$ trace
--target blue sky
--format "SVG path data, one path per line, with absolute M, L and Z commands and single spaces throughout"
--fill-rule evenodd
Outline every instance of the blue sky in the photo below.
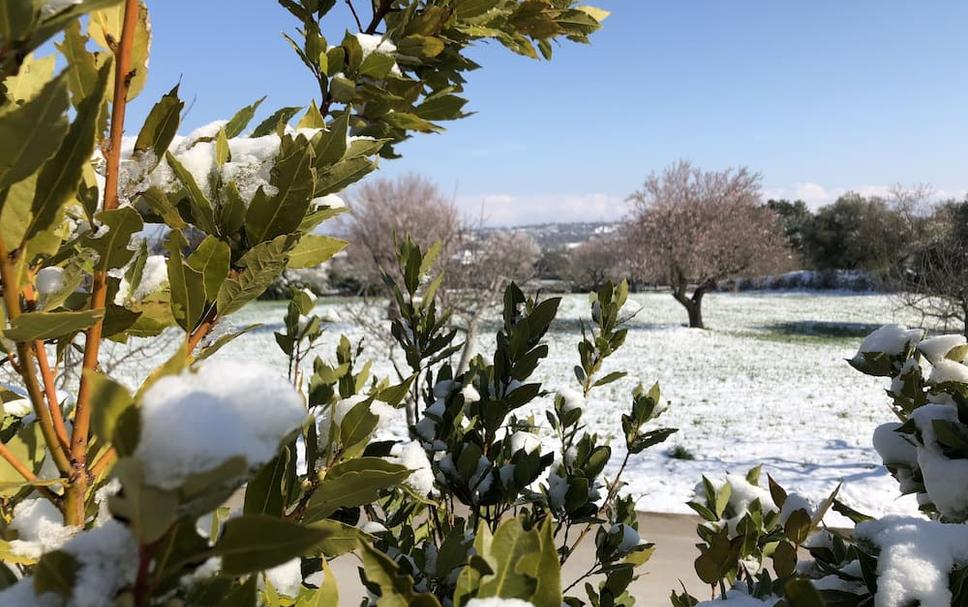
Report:
M 762 173 L 765 194 L 803 198 L 816 207 L 847 189 L 876 193 L 895 183 L 930 183 L 943 195 L 962 195 L 968 187 L 965 162 L 968 145 L 968 36 L 968 3 L 877 0 L 804 0 L 797 2 L 722 0 L 598 0 L 612 15 L 589 46 L 562 43 L 551 64 L 514 56 L 495 44 L 472 51 L 484 68 L 471 74 L 466 93 L 476 115 L 451 125 L 443 134 L 419 137 L 399 147 L 405 158 L 384 163 L 381 175 L 422 172 L 453 192 L 467 213 L 481 213 L 491 224 L 516 224 L 550 220 L 615 219 L 626 211 L 625 199 L 649 172 L 685 157 L 706 168 L 746 165 Z M 280 34 L 293 28 L 286 12 L 271 0 L 160 0 L 151 3 L 154 37 L 148 87 L 130 111 L 129 131 L 135 131 L 151 103 L 178 81 L 191 107 L 183 126 L 189 129 L 232 114 L 238 108 L 265 94 L 264 114 L 280 106 L 305 104 L 314 93 L 311 79 Z M 349 26 L 348 12 L 341 1 L 333 11 L 332 33 Z

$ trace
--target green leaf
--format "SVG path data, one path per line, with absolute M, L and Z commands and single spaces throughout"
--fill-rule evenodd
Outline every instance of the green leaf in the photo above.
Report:
M 254 323 L 236 331 L 224 334 L 211 343 L 204 347 L 195 357 L 195 361 L 201 361 L 211 356 L 224 346 L 240 336 L 264 325 L 260 323 Z
M 317 548 L 317 552 L 328 558 L 337 557 L 355 550 L 363 536 L 359 529 L 336 520 L 326 519 L 312 524 L 313 528 L 327 531 L 328 536 L 320 542 Z
M 798 580 L 792 580 L 786 583 L 784 590 L 786 597 L 786 603 L 791 607 L 824 607 L 826 603 L 818 591 L 808 579 L 800 579 Z
M 463 20 L 472 19 L 486 14 L 500 4 L 500 0 L 464 0 L 455 7 L 454 15 L 456 19 Z
M 171 201 L 166 193 L 159 188 L 152 186 L 141 195 L 137 200 L 136 204 L 144 204 L 163 221 L 169 227 L 176 230 L 184 229 L 187 225 Z
M 537 580 L 537 587 L 528 600 L 535 607 L 562 607 L 562 593 L 559 557 L 556 548 L 552 520 L 550 516 L 545 518 L 538 532 L 540 547 L 539 551 L 522 558 L 518 567 L 521 571 L 526 572 Z
M 228 122 L 224 127 L 226 135 L 230 139 L 240 135 L 245 128 L 253 118 L 257 109 L 267 97 L 262 97 L 253 103 L 239 110 Z
M 350 185 L 358 181 L 377 168 L 376 162 L 367 158 L 354 158 L 341 161 L 333 165 L 319 175 L 316 184 L 315 196 L 320 196 L 341 191 Z
M 258 596 L 257 587 L 258 576 L 250 576 L 246 581 L 227 594 L 223 600 L 218 603 L 218 607 L 257 607 Z
M 151 40 L 151 28 L 148 12 L 143 0 L 137 6 L 138 14 L 133 38 L 131 56 L 131 70 L 126 77 L 129 81 L 126 99 L 130 102 L 140 93 L 146 83 Z M 116 45 L 120 40 L 126 7 L 126 4 L 113 4 L 91 12 L 88 18 L 88 32 L 92 39 L 104 50 L 113 52 Z
M 323 558 L 322 562 L 323 572 L 323 580 L 317 591 L 310 591 L 304 588 L 296 604 L 297 607 L 329 607 L 339 605 L 339 600 L 338 585 L 334 576 L 328 565 L 327 561 Z
M 8 250 L 19 248 L 22 244 L 32 218 L 31 209 L 36 190 L 38 175 L 36 173 L 10 186 L 0 208 L 0 238 Z
M 361 553 L 365 575 L 368 581 L 379 586 L 381 595 L 377 605 L 381 607 L 440 607 L 440 603 L 433 595 L 425 593 L 417 593 L 413 587 L 413 579 L 409 576 L 400 574 L 397 565 L 385 554 L 375 549 L 367 541 L 360 541 Z
M 28 239 L 53 225 L 60 215 L 65 204 L 73 198 L 81 179 L 83 166 L 90 161 L 98 134 L 98 118 L 103 104 L 108 76 L 112 67 L 109 60 L 100 70 L 91 94 L 79 103 L 77 113 L 60 147 L 53 157 L 45 163 L 39 174 L 35 195 L 32 205 L 32 220 L 25 235 Z
M 56 56 L 52 54 L 41 58 L 36 58 L 31 54 L 26 57 L 20 67 L 19 72 L 6 78 L 3 82 L 6 92 L 6 96 L 9 101 L 19 105 L 35 97 L 42 89 L 44 85 L 52 79 L 56 61 Z
M 431 59 L 438 56 L 445 49 L 446 45 L 443 39 L 435 36 L 427 36 L 416 34 L 405 36 L 401 39 L 398 45 L 398 54 L 402 56 L 417 57 L 425 59 Z M 495 0 L 488 0 L 493 3 Z
M 166 245 L 169 255 L 167 262 L 167 271 L 171 295 L 171 308 L 172 314 L 177 323 L 187 332 L 192 331 L 204 312 L 206 297 L 206 285 L 204 275 L 182 261 L 181 249 L 185 244 L 184 237 L 178 232 L 172 232 Z
M 383 491 L 399 485 L 410 475 L 410 471 L 403 466 L 391 463 L 376 457 L 362 457 L 346 461 L 333 467 L 324 479 L 320 482 L 319 487 L 310 500 L 304 520 L 311 522 L 325 518 L 340 508 L 360 506 L 375 501 Z
M 189 202 L 192 208 L 192 212 L 198 228 L 209 234 L 217 233 L 212 203 L 204 193 L 192 175 L 173 154 L 167 151 L 166 156 L 168 163 L 176 177 L 185 189 L 188 195 Z
M 68 98 L 64 73 L 47 83 L 36 97 L 22 105 L 0 115 L 0 191 L 34 173 L 58 148 L 68 129 L 66 114 Z
M 272 240 L 261 243 L 249 250 L 238 262 L 242 269 L 236 276 L 226 279 L 221 285 L 216 299 L 219 314 L 224 316 L 236 311 L 250 301 L 258 297 L 285 268 L 288 261 L 288 252 L 292 245 L 291 238 L 283 235 Z
M 177 520 L 179 503 L 177 493 L 150 486 L 145 484 L 142 463 L 137 459 L 126 457 L 118 461 L 111 472 L 122 483 L 123 491 L 109 498 L 109 506 L 112 513 L 127 521 L 133 534 L 144 544 L 153 543 L 162 537 Z
M 136 252 L 128 247 L 132 237 L 143 229 L 143 222 L 139 213 L 131 207 L 122 208 L 99 212 L 96 216 L 97 220 L 107 229 L 107 233 L 97 237 L 93 233 L 82 237 L 82 245 L 95 251 L 99 256 L 97 267 L 104 271 L 114 268 L 124 267 Z
M 89 38 L 81 33 L 80 20 L 72 20 L 65 30 L 63 42 L 55 45 L 67 61 L 67 83 L 75 107 L 94 91 L 98 73 L 97 64 L 94 56 L 86 47 Z M 106 124 L 106 116 L 99 122 L 99 126 Z
M 316 147 L 316 167 L 322 168 L 335 163 L 341 159 L 346 152 L 347 148 L 347 137 L 349 121 L 349 113 L 345 112 L 333 120 L 328 131 L 322 133 Z
M 140 434 L 140 417 L 132 396 L 126 387 L 101 373 L 86 370 L 85 379 L 89 382 L 92 392 L 92 402 L 98 403 L 97 407 L 92 408 L 91 426 L 93 431 L 101 440 L 112 443 L 122 456 L 131 455 L 137 446 Z
M 71 22 L 89 12 L 99 8 L 117 4 L 120 0 L 82 0 L 71 5 L 37 24 L 30 36 L 19 45 L 18 54 L 24 55 L 39 47 L 50 38 L 63 29 Z M 14 5 L 20 6 L 32 12 L 33 6 L 30 2 L 2 2 L 0 7 L 5 9 L 7 6 Z M 6 27 L 4 20 L 11 14 L 0 11 L 0 34 Z M 9 39 L 20 38 L 19 34 L 12 35 Z M 13 23 L 15 19 L 6 23 Z M 32 22 L 33 14 L 30 15 Z M 11 61 L 7 61 L 8 66 Z
M 461 111 L 468 100 L 455 95 L 440 95 L 428 98 L 416 108 L 416 115 L 421 118 L 427 120 L 451 120 L 461 118 L 467 116 Z
M 618 380 L 626 376 L 628 372 L 611 372 L 594 383 L 594 387 L 603 386 Z
M 411 386 L 417 375 L 412 375 L 399 384 L 386 388 L 377 393 L 375 397 L 379 401 L 384 402 L 394 407 L 398 407 L 408 393 Z
M 80 565 L 74 557 L 68 553 L 61 550 L 56 550 L 47 553 L 42 556 L 33 573 L 33 581 L 34 593 L 38 596 L 47 593 L 57 594 L 68 599 L 72 596 L 75 582 Z
M 10 44 L 24 37 L 29 31 L 34 23 L 35 15 L 35 3 L 24 0 L 19 1 L 6 1 L 0 4 L 0 42 L 4 45 Z
M 284 494 L 284 482 L 289 464 L 290 452 L 289 448 L 284 448 L 279 455 L 261 468 L 246 486 L 243 514 L 263 514 L 275 516 L 281 516 L 285 505 Z
M 260 243 L 284 234 L 289 234 L 297 229 L 306 214 L 315 189 L 315 182 L 313 169 L 314 159 L 313 145 L 302 137 L 293 138 L 285 137 L 271 172 L 270 182 L 278 192 L 270 197 L 261 186 L 250 203 L 245 219 L 246 233 L 252 243 Z
M 288 123 L 302 108 L 298 106 L 292 106 L 279 109 L 258 125 L 256 126 L 251 135 L 253 138 L 270 135 L 276 132 L 280 127 Z
M 235 235 L 240 231 L 243 225 L 247 204 L 239 192 L 236 183 L 231 181 L 222 186 L 220 190 L 221 198 L 220 205 L 217 210 L 217 224 L 220 226 L 222 234 L 229 235 Z
M 222 168 L 226 162 L 231 162 L 231 151 L 227 135 L 224 128 L 219 130 L 215 140 L 215 144 L 214 148 L 215 152 L 215 158 L 216 166 Z
M 310 129 L 325 128 L 325 121 L 314 100 L 312 102 L 306 112 L 297 123 L 296 128 L 301 129 L 305 128 Z
M 396 64 L 395 58 L 391 55 L 381 52 L 370 52 L 362 62 L 359 69 L 359 75 L 379 80 L 386 78 L 389 74 L 391 70 Z
M 330 81 L 330 93 L 335 101 L 339 103 L 351 103 L 356 93 L 356 83 L 352 80 L 341 75 L 336 75 Z
M 540 551 L 541 545 L 537 530 L 524 530 L 520 519 L 510 518 L 501 523 L 494 535 L 487 553 L 483 555 L 494 572 L 482 578 L 478 596 L 486 597 L 518 598 L 531 596 L 535 589 L 536 580 L 522 573 L 518 568 L 519 561 L 532 553 Z
M 222 283 L 229 273 L 231 250 L 229 245 L 210 235 L 205 237 L 194 252 L 187 259 L 188 266 L 203 276 L 206 299 L 214 302 Z
M 347 241 L 326 236 L 311 234 L 302 235 L 296 245 L 290 253 L 288 267 L 293 269 L 302 268 L 314 268 L 333 257 L 337 253 L 341 251 L 348 245 Z
M 46 445 L 39 424 L 31 424 L 22 428 L 7 439 L 3 443 L 7 450 L 36 474 L 38 473 L 47 452 Z M 5 459 L 0 459 L 0 481 L 10 484 L 0 487 L 0 496 L 11 497 L 20 491 L 24 481 L 22 476 Z
M 104 316 L 104 309 L 92 310 L 52 312 L 28 312 L 21 315 L 10 323 L 12 327 L 3 332 L 5 338 L 17 342 L 24 342 L 59 338 L 88 328 Z
M 339 425 L 339 438 L 342 448 L 344 458 L 352 458 L 362 454 L 369 439 L 379 422 L 379 417 L 370 411 L 369 402 L 365 401 L 357 404 L 346 413 Z M 346 461 L 343 466 L 350 465 Z
M 390 125 L 400 129 L 428 133 L 442 131 L 441 127 L 437 126 L 415 114 L 404 112 L 390 112 L 382 116 L 382 119 Z
M 261 515 L 244 515 L 229 520 L 225 525 L 223 534 L 213 548 L 213 555 L 222 557 L 222 572 L 229 575 L 240 575 L 271 568 L 310 552 L 331 534 L 330 530 L 302 525 L 276 517 Z
M 146 118 L 135 143 L 134 151 L 142 153 L 151 150 L 159 161 L 168 149 L 176 133 L 180 123 L 180 114 L 185 104 L 178 96 L 179 85 L 176 85 L 154 105 Z

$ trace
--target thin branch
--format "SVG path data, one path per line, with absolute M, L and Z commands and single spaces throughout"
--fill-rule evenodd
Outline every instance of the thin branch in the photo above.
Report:
M 58 398 L 55 383 L 55 378 L 51 368 L 43 341 L 38 340 L 33 343 L 33 348 L 44 385 L 44 389 L 55 432 L 61 447 L 68 454 L 70 450 L 70 441 L 65 422 Z
M 381 0 L 380 6 L 375 10 L 371 20 L 364 33 L 373 35 L 377 28 L 389 12 L 392 6 L 393 0 Z
M 39 480 L 34 473 L 9 450 L 4 444 L 0 443 L 0 455 L 16 472 L 22 476 L 27 483 L 35 483 Z M 46 487 L 40 486 L 34 486 L 36 490 L 55 503 L 59 502 L 59 497 L 53 492 Z
M 218 319 L 216 306 L 212 305 L 201 322 L 189 335 L 187 339 L 188 353 L 190 356 L 204 337 L 209 334 L 214 327 Z
M 91 393 L 90 374 L 83 371 L 96 371 L 103 330 L 103 317 L 87 330 L 71 445 L 71 457 L 75 470 L 68 493 L 67 522 L 73 524 L 82 524 L 84 519 L 84 500 L 89 481 L 86 466 L 91 417 Z M 132 68 L 132 53 L 140 8 L 138 0 L 126 0 L 121 36 L 115 56 L 116 67 L 111 122 L 106 166 L 103 210 L 112 210 L 118 207 L 118 185 L 123 131 L 128 92 L 134 72 Z M 94 273 L 90 309 L 102 309 L 106 306 L 107 286 L 107 271 L 100 270 Z
M 346 5 L 348 6 L 351 12 L 357 26 L 360 31 L 363 31 L 363 26 L 359 17 L 351 0 L 345 0 Z
M 65 452 L 58 447 L 58 441 L 51 416 L 37 379 L 31 358 L 31 349 L 27 343 L 17 343 L 16 347 L 19 360 L 21 377 L 41 427 L 45 442 L 48 446 L 58 470 L 63 473 L 69 474 L 71 467 Z M 19 281 L 14 270 L 15 262 L 11 257 L 4 244 L 0 241 L 0 280 L 3 286 L 3 297 L 8 317 L 11 321 L 17 319 L 21 313 Z

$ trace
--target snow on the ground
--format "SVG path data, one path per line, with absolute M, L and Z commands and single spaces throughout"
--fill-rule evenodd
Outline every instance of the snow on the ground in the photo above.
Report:
M 882 381 L 860 374 L 847 364 L 865 335 L 882 324 L 914 322 L 889 296 L 771 292 L 708 295 L 703 306 L 709 331 L 684 328 L 685 312 L 667 293 L 632 294 L 629 305 L 642 307 L 632 324 L 625 346 L 606 363 L 606 370 L 629 370 L 629 377 L 593 391 L 582 418 L 590 430 L 611 438 L 615 467 L 624 455 L 619 418 L 630 406 L 630 392 L 636 384 L 659 382 L 671 406 L 658 422 L 681 429 L 666 443 L 633 457 L 624 477 L 643 511 L 691 513 L 686 504 L 702 474 L 719 481 L 726 472 L 741 473 L 758 464 L 788 490 L 819 502 L 842 481 L 841 498 L 858 510 L 875 515 L 916 512 L 913 497 L 899 498 L 897 488 L 871 444 L 874 428 L 893 419 Z M 589 315 L 585 296 L 566 296 L 548 338 L 551 353 L 535 374 L 548 391 L 577 386 L 572 370 L 577 361 L 578 319 Z M 272 332 L 281 329 L 285 303 L 256 302 L 232 318 L 233 324 L 266 323 L 224 348 L 216 357 L 252 360 L 275 365 L 285 374 L 286 360 L 274 343 Z M 358 327 L 341 323 L 329 325 L 317 354 L 332 358 L 340 332 L 357 339 L 363 335 Z M 379 341 L 372 341 L 363 356 L 374 359 L 374 372 L 394 378 L 392 368 L 381 354 Z M 491 349 L 496 324 L 483 328 L 480 348 Z M 338 312 L 342 305 L 320 300 L 315 313 Z M 672 447 L 677 445 L 695 457 L 691 460 L 671 457 Z M 541 405 L 553 406 L 551 394 Z M 535 415 L 537 423 L 544 423 L 544 415 Z M 827 521 L 843 523 L 836 515 Z

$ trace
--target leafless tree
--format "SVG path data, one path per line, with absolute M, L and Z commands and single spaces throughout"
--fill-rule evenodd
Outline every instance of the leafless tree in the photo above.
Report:
M 625 246 L 624 233 L 613 233 L 603 236 L 596 236 L 568 250 L 566 256 L 567 262 L 563 271 L 564 276 L 569 282 L 573 290 L 582 291 L 596 290 L 607 281 L 617 282 L 628 278 L 632 283 L 630 259 Z
M 349 244 L 347 257 L 351 269 L 364 289 L 378 289 L 382 283 L 382 272 L 395 267 L 395 242 L 408 234 L 425 250 L 436 242 L 441 242 L 442 250 L 439 258 L 442 263 L 453 255 L 463 227 L 459 212 L 452 199 L 443 193 L 435 183 L 417 174 L 409 174 L 395 179 L 380 178 L 367 181 L 347 195 L 347 204 L 350 211 L 344 223 Z
M 455 326 L 465 332 L 465 346 L 460 365 L 466 365 L 472 353 L 474 338 L 482 316 L 496 304 L 506 283 L 512 281 L 523 282 L 531 278 L 540 252 L 533 240 L 527 234 L 511 231 L 500 231 L 482 236 L 479 223 L 472 223 L 462 218 L 452 198 L 445 195 L 435 183 L 423 177 L 411 174 L 395 179 L 382 178 L 367 182 L 346 197 L 350 211 L 345 232 L 350 244 L 347 257 L 350 272 L 361 281 L 361 293 L 378 291 L 382 285 L 382 273 L 395 267 L 395 240 L 409 234 L 424 250 L 436 242 L 442 243 L 436 270 L 444 272 L 444 281 L 438 293 L 444 305 L 452 310 Z M 365 305 L 351 312 L 354 321 L 366 327 L 375 323 L 372 307 Z M 388 331 L 369 331 L 374 334 L 388 334 Z
M 540 248 L 528 234 L 511 230 L 497 231 L 481 237 L 476 230 L 461 230 L 456 253 L 447 260 L 444 269 L 445 277 L 440 294 L 444 306 L 454 311 L 455 325 L 465 333 L 465 344 L 458 366 L 458 371 L 463 371 L 472 357 L 477 334 L 481 321 L 488 312 L 494 309 L 503 294 L 504 287 L 510 282 L 523 283 L 532 278 L 540 253 Z
M 704 295 L 725 279 L 772 271 L 788 262 L 790 256 L 775 214 L 761 203 L 759 175 L 744 168 L 707 172 L 686 161 L 679 161 L 660 173 L 653 173 L 630 199 L 633 204 L 629 228 L 637 243 L 636 252 L 655 273 L 657 280 L 671 286 L 674 298 L 687 309 L 690 327 L 703 328 L 702 303 Z
M 919 313 L 922 319 L 922 325 L 931 325 L 946 330 L 953 324 L 968 337 L 968 202 L 950 202 L 938 207 L 928 223 L 928 227 L 923 229 L 924 241 L 905 266 L 899 285 L 901 303 Z

